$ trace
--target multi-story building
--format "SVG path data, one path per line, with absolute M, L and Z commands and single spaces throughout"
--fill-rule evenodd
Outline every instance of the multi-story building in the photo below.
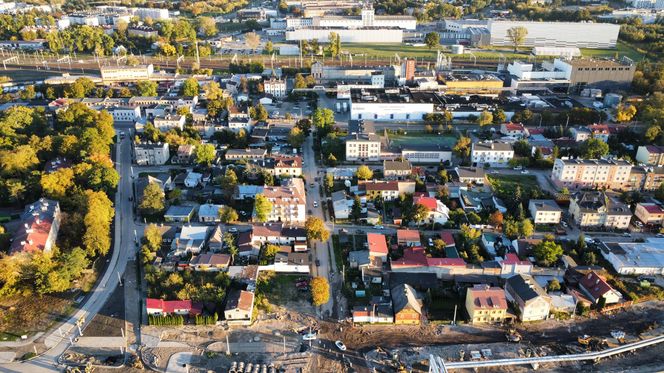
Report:
M 345 146 L 346 152 L 346 159 L 350 161 L 376 161 L 380 160 L 381 148 L 381 144 L 380 137 L 375 134 L 367 134 L 358 133 L 354 134 L 351 134 L 347 137 Z
M 627 229 L 630 223 L 632 213 L 628 206 L 620 201 L 616 198 L 608 195 L 604 192 L 600 191 L 589 191 L 587 192 L 578 192 L 572 195 L 569 208 L 569 212 L 579 226 L 583 228 L 588 227 L 602 227 L 620 229 Z
M 9 251 L 11 255 L 14 255 L 23 253 L 50 252 L 56 241 L 59 230 L 61 219 L 61 215 L 58 201 L 41 198 L 38 201 L 26 206 L 24 212 L 21 216 L 21 224 L 14 234 Z
M 158 8 L 130 8 L 130 10 L 134 15 L 139 17 L 141 20 L 145 20 L 146 18 L 150 18 L 155 21 L 169 19 L 170 17 L 168 9 Z
M 639 220 L 645 224 L 660 225 L 664 222 L 664 209 L 661 205 L 654 203 L 637 203 L 634 214 Z
M 630 60 L 623 60 L 619 61 L 615 60 L 597 59 L 575 59 L 568 62 L 571 66 L 570 81 L 570 85 L 575 89 L 579 90 L 587 86 L 606 88 L 624 87 L 630 85 L 636 71 L 636 65 Z M 598 23 L 595 25 L 610 25 L 605 23 Z M 611 25 L 615 27 L 620 25 Z
M 186 119 L 184 115 L 171 114 L 167 114 L 163 116 L 158 116 L 154 117 L 152 121 L 155 128 L 163 132 L 167 132 L 172 129 L 176 129 L 183 130 Z
M 476 166 L 482 166 L 488 163 L 493 167 L 508 166 L 509 162 L 514 156 L 514 151 L 512 145 L 508 143 L 492 142 L 482 142 L 480 143 L 473 143 L 471 153 L 471 162 Z
M 384 178 L 388 180 L 405 179 L 409 177 L 412 173 L 412 166 L 408 160 L 399 160 L 391 161 L 385 160 L 383 163 L 383 174 Z
M 630 174 L 629 190 L 655 191 L 664 181 L 664 167 L 633 167 Z
M 386 201 L 392 201 L 398 198 L 400 195 L 411 194 L 415 192 L 415 181 L 381 181 L 373 180 L 360 184 L 360 188 L 365 188 L 367 198 L 374 199 L 379 197 Z
M 506 317 L 508 307 L 505 292 L 501 287 L 491 287 L 486 284 L 477 284 L 472 287 L 467 289 L 465 305 L 471 323 L 475 324 L 482 323 L 499 323 L 504 321 Z
M 132 36 L 136 36 L 146 38 L 157 38 L 158 36 L 158 31 L 155 29 L 151 27 L 147 26 L 134 26 L 127 29 L 128 35 Z
M 136 164 L 141 165 L 163 165 L 170 159 L 169 144 L 167 143 L 157 143 L 145 142 L 145 143 L 134 144 L 135 160 Z
M 405 90 L 391 89 L 351 89 L 350 120 L 400 121 L 409 121 L 418 122 L 423 120 L 424 115 L 434 112 L 437 106 L 441 106 L 444 104 L 435 93 L 431 92 Z
M 512 46 L 513 44 L 508 35 L 508 30 L 517 27 L 523 27 L 527 29 L 527 35 L 522 45 L 529 47 L 573 47 L 603 49 L 616 47 L 620 25 L 603 23 L 583 22 L 546 22 L 499 20 L 488 20 L 487 27 L 490 33 L 490 44 L 496 46 Z
M 391 289 L 392 300 L 394 307 L 394 324 L 404 324 L 419 325 L 423 314 L 423 299 L 418 295 L 416 290 L 411 286 L 407 284 L 401 284 Z
M 403 43 L 404 30 L 397 27 L 387 27 L 365 26 L 357 28 L 335 27 L 309 26 L 297 29 L 290 29 L 285 31 L 285 37 L 287 41 L 296 41 L 317 39 L 318 40 L 328 40 L 330 33 L 332 32 L 337 33 L 342 43 Z
M 452 151 L 450 148 L 433 144 L 411 145 L 410 144 L 401 148 L 401 157 L 413 163 L 421 164 L 423 163 L 436 164 L 440 164 L 444 162 L 451 162 L 452 158 Z
M 147 65 L 129 66 L 102 66 L 100 69 L 102 81 L 106 83 L 111 82 L 135 82 L 141 80 L 149 80 L 154 72 L 154 68 L 152 64 Z
M 529 202 L 529 210 L 535 224 L 557 224 L 560 222 L 562 214 L 562 210 L 554 200 L 532 199 Z
M 276 177 L 284 176 L 293 177 L 298 177 L 302 175 L 302 159 L 298 156 L 274 156 L 265 159 L 257 161 L 257 164 L 270 174 Z
M 140 107 L 116 106 L 105 109 L 113 116 L 114 122 L 134 122 L 141 118 L 141 111 Z
M 287 96 L 287 88 L 286 81 L 284 80 L 271 79 L 263 82 L 264 89 L 264 93 L 269 94 L 277 98 L 281 98 Z
M 644 146 L 638 146 L 637 153 L 635 158 L 637 162 L 642 164 L 659 167 L 664 166 L 664 146 L 650 145 Z
M 507 279 L 505 287 L 506 298 L 510 301 L 515 303 L 519 310 L 519 319 L 524 322 L 541 320 L 545 320 L 549 314 L 551 306 L 551 300 L 542 287 L 536 282 L 532 276 L 525 274 L 518 274 Z
M 605 160 L 559 159 L 554 160 L 551 178 L 554 184 L 559 187 L 575 188 L 605 188 L 621 190 L 625 190 L 630 189 L 630 175 L 632 168 L 632 164 L 623 160 Z
M 264 186 L 263 194 L 272 204 L 272 210 L 269 214 L 267 220 L 271 222 L 282 222 L 290 224 L 303 224 L 306 219 L 306 199 L 304 181 L 299 178 L 290 178 L 283 186 Z
M 247 149 L 228 149 L 225 155 L 225 159 L 230 160 L 238 160 L 242 159 L 249 160 L 259 160 L 264 159 L 267 153 L 268 152 L 264 149 L 245 148 Z

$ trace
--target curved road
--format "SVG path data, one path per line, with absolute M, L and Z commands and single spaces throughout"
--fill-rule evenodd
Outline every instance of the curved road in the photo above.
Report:
M 132 206 L 128 199 L 132 195 L 131 170 L 131 135 L 116 144 L 116 168 L 120 175 L 120 179 L 115 199 L 114 246 L 107 270 L 80 308 L 67 320 L 58 327 L 46 334 L 44 343 L 48 349 L 45 353 L 32 360 L 23 363 L 17 362 L 0 365 L 0 372 L 26 372 L 35 373 L 64 371 L 64 365 L 59 365 L 58 360 L 71 344 L 70 339 L 75 340 L 79 335 L 77 324 L 78 320 L 83 320 L 81 326 L 82 330 L 101 309 L 118 284 L 118 274 L 123 275 L 128 258 L 135 256 L 135 248 L 132 229 L 133 215 Z

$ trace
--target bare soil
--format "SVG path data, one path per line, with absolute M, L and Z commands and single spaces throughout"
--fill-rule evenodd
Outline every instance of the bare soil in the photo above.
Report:
M 108 299 L 100 311 L 86 327 L 83 334 L 90 337 L 99 336 L 117 337 L 122 335 L 121 328 L 125 328 L 125 312 L 124 291 L 123 287 L 117 286 L 113 293 Z

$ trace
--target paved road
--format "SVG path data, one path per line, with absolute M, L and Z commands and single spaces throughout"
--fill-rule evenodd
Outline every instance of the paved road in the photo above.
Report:
M 79 336 L 77 321 L 84 320 L 82 325 L 83 329 L 101 309 L 118 284 L 117 273 L 123 274 L 129 256 L 133 256 L 135 251 L 133 231 L 133 212 L 128 199 L 131 192 L 131 143 L 129 136 L 116 145 L 117 154 L 116 167 L 121 176 L 115 202 L 115 231 L 113 251 L 106 271 L 79 310 L 70 318 L 46 335 L 44 344 L 49 348 L 47 352 L 28 362 L 5 364 L 0 366 L 0 372 L 45 372 L 62 371 L 64 367 L 58 364 L 58 359 L 70 346 L 70 338 L 74 339 Z

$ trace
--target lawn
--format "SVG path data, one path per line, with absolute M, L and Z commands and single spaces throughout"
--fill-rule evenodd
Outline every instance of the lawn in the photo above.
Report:
M 309 297 L 309 291 L 299 291 L 295 285 L 299 278 L 308 278 L 309 276 L 305 274 L 297 275 L 291 275 L 277 274 L 274 272 L 261 272 L 258 283 L 259 283 L 258 291 L 266 297 L 271 304 L 278 305 L 284 305 L 290 302 L 295 302 Z
M 448 135 L 434 135 L 415 132 L 407 135 L 393 134 L 388 134 L 388 139 L 391 147 L 400 148 L 410 146 L 419 146 L 428 145 L 439 146 L 445 148 L 452 148 L 458 139 L 454 136 Z
M 489 174 L 488 178 L 494 191 L 499 197 L 504 198 L 508 196 L 513 196 L 518 184 L 521 188 L 523 195 L 532 195 L 535 190 L 540 190 L 540 188 L 536 177 L 532 175 L 511 175 Z
M 617 53 L 618 57 L 626 56 L 635 61 L 640 61 L 644 58 L 644 54 L 624 42 L 618 41 L 616 49 L 581 49 L 581 52 L 584 57 L 607 57 L 614 58 Z

